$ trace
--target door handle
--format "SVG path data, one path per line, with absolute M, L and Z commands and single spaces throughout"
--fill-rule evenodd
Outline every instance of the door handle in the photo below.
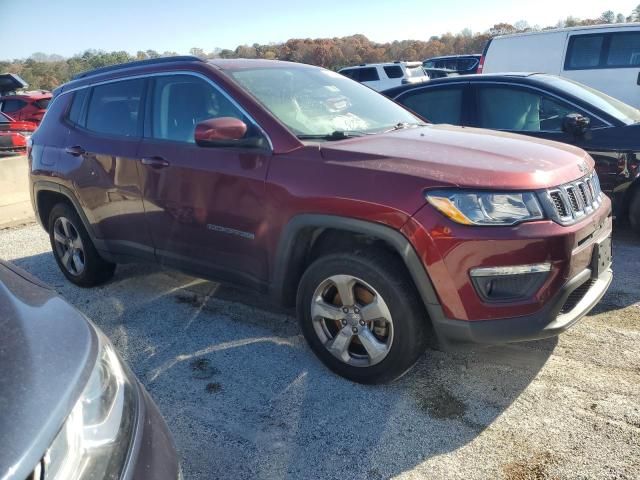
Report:
M 168 161 L 161 157 L 157 156 L 151 157 L 145 157 L 141 159 L 141 163 L 144 165 L 150 166 L 157 169 L 167 167 L 170 165 Z
M 65 148 L 65 152 L 73 156 L 77 157 L 82 155 L 86 153 L 86 151 L 80 146 L 71 146 Z
M 640 85 L 640 72 L 638 75 L 637 81 L 637 85 Z

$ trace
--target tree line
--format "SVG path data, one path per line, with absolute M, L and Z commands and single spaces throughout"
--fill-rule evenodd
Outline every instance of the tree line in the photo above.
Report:
M 571 16 L 551 27 L 530 26 L 525 20 L 514 24 L 498 23 L 485 32 L 479 33 L 466 29 L 456 34 L 448 33 L 425 40 L 403 40 L 384 43 L 373 42 L 361 34 L 337 38 L 291 39 L 281 43 L 241 45 L 233 50 L 216 48 L 208 51 L 202 48 L 191 48 L 190 54 L 206 59 L 221 58 L 248 58 L 275 59 L 306 63 L 336 70 L 349 65 L 405 60 L 422 60 L 435 56 L 455 54 L 481 53 L 489 39 L 501 35 L 577 26 L 640 21 L 640 4 L 628 16 L 608 10 L 596 19 L 578 19 Z M 139 51 L 134 55 L 124 51 L 109 52 L 87 49 L 84 53 L 67 58 L 55 54 L 35 53 L 26 59 L 16 59 L 9 61 L 0 61 L 0 72 L 17 73 L 29 84 L 29 88 L 50 90 L 69 80 L 78 73 L 100 67 L 145 59 L 176 55 L 176 52 L 168 51 L 161 53 L 153 50 Z

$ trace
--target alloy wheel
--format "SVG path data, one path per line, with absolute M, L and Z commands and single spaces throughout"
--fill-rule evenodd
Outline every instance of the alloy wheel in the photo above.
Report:
M 72 275 L 77 276 L 81 275 L 85 269 L 85 251 L 83 243 L 78 231 L 71 221 L 65 217 L 59 217 L 54 221 L 53 233 L 56 250 L 59 259 L 64 268 Z
M 349 365 L 360 367 L 370 367 L 382 361 L 389 353 L 393 340 L 393 323 L 389 309 L 383 298 L 373 287 L 362 280 L 350 275 L 334 275 L 321 282 L 314 292 L 311 304 L 311 315 L 314 331 L 325 348 L 334 356 Z

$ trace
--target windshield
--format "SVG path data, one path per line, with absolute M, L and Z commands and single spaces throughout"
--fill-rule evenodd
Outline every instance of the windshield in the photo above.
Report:
M 424 123 L 420 119 L 385 97 L 370 89 L 337 73 L 324 69 L 309 67 L 278 67 L 233 71 L 232 76 L 253 95 L 275 116 L 301 138 L 315 136 L 329 136 L 337 132 L 354 135 L 378 133 L 402 124 L 407 125 L 415 125 Z
M 609 96 L 604 93 L 572 80 L 548 75 L 537 75 L 536 78 L 544 83 L 559 89 L 590 104 L 627 125 L 638 123 L 640 122 L 640 110 Z

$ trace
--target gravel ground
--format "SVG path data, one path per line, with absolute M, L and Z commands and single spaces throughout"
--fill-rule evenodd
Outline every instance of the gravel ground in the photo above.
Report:
M 328 372 L 306 346 L 294 318 L 269 306 L 267 299 L 149 265 L 121 265 L 113 281 L 102 287 L 84 291 L 66 282 L 53 260 L 46 234 L 36 225 L 0 231 L 0 258 L 9 259 L 55 287 L 64 297 L 96 322 L 109 336 L 156 401 L 167 420 L 181 455 L 185 479 L 249 478 L 424 479 L 640 479 L 640 241 L 627 232 L 617 233 L 614 242 L 614 283 L 600 305 L 576 327 L 556 339 L 464 352 L 427 351 L 415 369 L 395 384 L 375 387 L 353 384 Z

